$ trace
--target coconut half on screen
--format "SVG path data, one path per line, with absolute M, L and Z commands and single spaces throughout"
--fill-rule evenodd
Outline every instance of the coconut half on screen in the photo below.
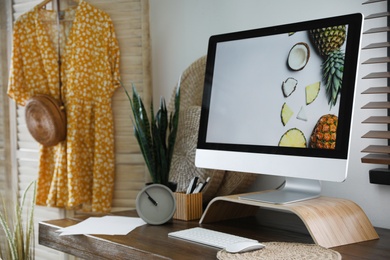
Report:
M 290 49 L 290 50 L 287 61 L 288 65 L 292 70 L 297 71 L 301 70 L 305 67 L 309 60 L 310 56 L 310 49 L 309 47 L 306 43 L 300 42 L 296 44 Z

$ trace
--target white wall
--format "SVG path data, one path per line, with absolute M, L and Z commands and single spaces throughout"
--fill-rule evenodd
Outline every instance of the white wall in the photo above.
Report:
M 386 10 L 386 2 L 382 2 L 368 5 L 362 5 L 363 0 L 330 0 L 326 1 L 298 0 L 291 1 L 281 0 L 266 1 L 262 0 L 157 0 L 150 0 L 150 8 L 152 51 L 152 69 L 154 93 L 154 101 L 158 100 L 160 96 L 170 97 L 173 88 L 181 73 L 185 69 L 196 59 L 206 54 L 208 39 L 211 35 L 228 32 L 255 28 L 279 24 L 356 12 L 361 12 L 366 16 L 372 13 L 382 12 Z M 353 126 L 352 147 L 352 154 L 347 180 L 343 183 L 323 183 L 323 195 L 351 199 L 360 205 L 365 211 L 375 226 L 390 228 L 390 186 L 369 184 L 368 170 L 379 166 L 360 163 L 360 159 L 364 155 L 360 151 L 373 140 L 364 140 L 360 138 L 368 129 L 369 125 L 360 124 L 372 111 L 361 110 L 360 107 L 366 103 L 375 99 L 384 100 L 384 96 L 361 95 L 360 93 L 371 85 L 376 86 L 386 86 L 386 80 L 361 80 L 360 78 L 372 71 L 386 71 L 384 63 L 377 65 L 362 65 L 359 70 L 358 93 L 356 100 L 355 119 Z M 259 184 L 261 188 L 272 188 L 280 183 L 280 179 L 272 177 L 259 177 Z M 386 41 L 386 33 L 381 33 L 363 37 L 362 47 L 372 42 Z M 366 60 L 368 55 L 377 56 L 386 56 L 386 48 L 370 51 L 362 51 L 361 60 Z M 365 28 L 385 26 L 386 18 L 365 21 Z

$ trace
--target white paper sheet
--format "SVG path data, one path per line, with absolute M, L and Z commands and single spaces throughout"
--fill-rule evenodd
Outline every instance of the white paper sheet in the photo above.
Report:
M 60 232 L 60 236 L 69 235 L 91 234 L 100 235 L 125 235 L 127 234 L 136 228 L 147 223 L 140 218 L 131 217 L 115 216 L 105 216 L 103 217 L 91 217 L 75 225 L 64 228 L 57 230 L 57 232 Z

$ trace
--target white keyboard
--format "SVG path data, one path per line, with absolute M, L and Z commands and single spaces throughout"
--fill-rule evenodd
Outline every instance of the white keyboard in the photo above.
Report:
M 169 233 L 168 236 L 185 240 L 189 241 L 223 249 L 226 248 L 227 245 L 239 242 L 248 241 L 255 242 L 259 242 L 256 240 L 250 239 L 225 233 L 198 227 L 183 230 Z

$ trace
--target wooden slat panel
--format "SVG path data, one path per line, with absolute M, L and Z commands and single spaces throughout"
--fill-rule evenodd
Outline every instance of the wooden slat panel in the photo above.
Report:
M 138 181 L 144 178 L 139 178 L 140 176 L 144 171 L 144 165 L 142 164 L 131 164 L 133 165 L 125 164 L 118 164 L 117 169 L 118 171 L 117 176 L 125 181 L 133 180 Z M 118 183 L 119 187 L 121 184 L 122 183 Z
M 377 33 L 386 32 L 390 31 L 390 27 L 380 27 L 376 28 L 372 28 L 364 32 L 364 34 Z
M 366 138 L 383 139 L 390 139 L 390 131 L 370 131 L 368 132 L 362 136 L 362 138 Z
M 390 165 L 390 157 L 389 153 L 390 149 L 388 146 L 370 145 L 361 152 L 375 153 L 364 156 L 361 160 L 363 163 L 384 164 Z M 364 32 L 365 35 L 375 33 L 387 32 L 387 38 L 388 40 L 390 30 L 389 23 L 389 19 L 390 13 L 388 7 L 386 11 L 372 14 L 365 17 L 366 20 L 387 17 L 387 26 L 385 27 L 370 28 Z M 374 131 L 372 130 L 361 137 L 363 138 L 390 139 L 390 131 Z M 363 123 L 386 124 L 390 124 L 390 116 L 373 116 L 363 121 Z M 362 92 L 362 94 L 384 94 L 388 96 L 390 93 L 390 88 L 388 85 L 383 87 L 374 87 Z M 389 109 L 389 102 L 371 102 L 361 108 L 366 109 L 375 109 L 379 108 Z M 386 72 L 374 72 L 367 75 L 362 79 L 367 79 L 390 78 L 389 67 Z M 362 64 L 390 63 L 390 57 L 376 57 L 367 60 Z M 389 41 L 385 42 L 372 43 L 363 48 L 364 49 L 386 48 L 390 47 Z M 378 3 L 384 0 L 368 0 L 362 4 Z M 386 4 L 390 4 L 388 0 Z
M 379 164 L 381 164 L 390 165 L 390 155 L 386 154 L 369 154 L 365 156 L 360 160 L 364 163 Z
M 38 159 L 38 151 L 39 147 L 28 132 L 24 119 L 24 107 L 18 107 L 16 113 L 17 133 L 16 137 L 18 150 L 16 152 L 18 170 L 18 176 L 13 176 L 14 178 L 18 178 L 18 190 L 19 196 L 31 181 L 37 179 Z M 63 217 L 63 210 L 44 207 L 35 207 L 35 220 L 36 236 L 38 233 L 38 223 L 43 220 L 50 218 L 56 218 Z M 36 237 L 35 258 L 38 259 L 64 259 L 64 254 L 54 250 L 39 245 Z M 13 16 L 14 20 L 22 14 L 34 7 L 37 4 L 41 2 L 41 0 L 37 0 L 33 1 L 29 0 L 13 0 Z
M 365 105 L 361 107 L 363 108 L 361 109 L 386 109 L 390 108 L 390 102 L 370 102 Z
M 150 104 L 151 96 L 149 33 L 148 0 L 87 0 L 93 5 L 109 14 L 113 21 L 121 52 L 121 62 L 120 60 L 122 82 L 129 90 L 132 83 L 136 84 L 137 90 L 143 97 L 146 103 Z M 145 178 L 145 164 L 134 136 L 131 123 L 129 103 L 122 89 L 118 89 L 113 95 L 113 108 L 115 131 L 116 178 L 113 202 L 113 211 L 135 208 L 135 199 L 140 189 L 144 186 Z M 16 153 L 18 169 L 18 177 L 19 194 L 26 185 L 37 176 L 39 153 L 39 146 L 30 135 L 26 127 L 23 107 L 17 107 L 16 111 L 17 137 L 17 149 Z M 14 20 L 43 0 L 13 0 L 13 16 Z M 64 209 L 55 209 L 39 206 L 35 213 L 37 221 L 60 218 L 64 213 Z M 36 259 L 61 259 L 62 254 L 41 246 L 36 246 Z
M 367 153 L 385 153 L 390 154 L 390 146 L 378 145 L 369 145 L 369 146 L 363 149 L 362 152 Z
M 128 154 L 122 153 L 124 154 L 116 154 L 115 161 L 116 161 L 116 165 L 120 164 L 139 165 L 145 165 L 145 163 L 142 154 L 138 153 L 139 154 Z
M 121 72 L 122 80 L 126 80 L 125 85 L 135 82 L 138 91 L 143 95 L 150 95 L 150 89 L 144 93 L 145 79 L 149 78 L 148 71 L 143 70 L 148 59 L 145 55 L 149 55 L 144 45 L 148 46 L 149 39 L 144 36 L 149 34 L 144 32 L 148 27 L 148 18 L 143 17 L 149 12 L 142 9 L 148 7 L 147 1 L 133 0 L 115 0 L 111 1 L 105 0 L 91 0 L 90 3 L 108 13 L 112 18 L 120 46 L 121 52 Z M 116 178 L 116 183 L 125 183 L 122 178 L 131 176 L 136 181 L 144 179 L 145 171 L 144 162 L 137 143 L 134 137 L 130 117 L 129 103 L 121 88 L 113 95 L 113 107 L 115 130 L 115 152 L 117 157 Z M 28 132 L 24 119 L 24 108 L 19 106 L 17 111 L 18 135 L 18 145 L 20 149 L 17 153 L 21 165 L 19 170 L 21 174 L 31 174 L 38 169 L 22 166 L 28 161 L 33 160 L 38 160 L 38 152 L 39 147 Z M 16 17 L 28 10 L 40 1 L 35 1 L 33 5 L 31 1 L 18 0 L 14 7 Z M 125 175 L 120 172 L 123 167 L 118 167 L 119 164 L 124 165 L 135 165 L 142 168 L 142 171 L 138 170 L 135 175 L 131 174 Z M 122 189 L 132 189 L 132 187 L 125 187 L 121 184 L 116 186 Z M 136 185 L 134 194 L 141 189 Z M 118 200 L 131 199 L 127 197 Z M 113 207 L 115 207 L 115 197 Z M 122 202 L 120 207 L 123 207 Z
M 39 155 L 38 151 L 30 150 L 18 150 L 16 154 L 18 159 L 24 161 L 38 161 L 39 157 Z M 24 176 L 19 177 L 22 179 Z M 22 164 L 21 166 L 18 167 L 22 167 Z
M 363 50 L 372 49 L 379 48 L 383 48 L 390 47 L 390 43 L 388 42 L 381 42 L 379 43 L 373 43 L 366 46 L 362 48 Z
M 139 144 L 129 145 L 121 143 L 118 141 L 116 141 L 115 148 L 115 152 L 118 153 L 139 153 L 140 151 L 140 149 L 138 145 Z M 119 138 L 117 137 L 117 139 L 121 139 Z
M 363 94 L 389 94 L 390 92 L 390 87 L 386 86 L 382 87 L 373 87 L 369 88 L 366 90 L 361 93 Z
M 390 78 L 390 72 L 374 72 L 369 74 L 362 78 L 365 79 L 369 79 L 384 78 Z
M 372 116 L 368 118 L 361 123 L 365 123 L 382 124 L 390 124 L 390 117 L 386 116 Z
M 145 30 L 148 29 L 148 18 L 144 16 L 148 14 L 148 10 L 144 10 L 146 1 L 134 0 L 117 0 L 113 1 L 101 0 L 96 0 L 90 3 L 107 12 L 113 20 L 121 51 L 121 62 L 120 66 L 122 82 L 128 90 L 131 90 L 131 84 L 135 84 L 137 90 L 145 100 L 150 100 L 150 87 L 145 79 L 150 77 L 149 72 L 145 70 L 146 63 L 149 60 L 147 51 L 145 46 L 148 46 L 149 39 L 145 37 Z M 116 173 L 115 189 L 113 200 L 113 211 L 126 208 L 134 208 L 135 199 L 145 180 L 145 164 L 138 145 L 133 133 L 133 126 L 130 117 L 131 112 L 128 100 L 122 88 L 119 88 L 113 96 L 113 105 L 115 137 Z
M 383 2 L 387 0 L 369 0 L 361 4 L 369 4 L 379 2 Z
M 382 63 L 386 63 L 390 62 L 390 58 L 388 57 L 379 57 L 375 58 L 371 58 L 363 62 L 362 64 L 369 64 Z
M 365 19 L 371 19 L 383 17 L 390 16 L 390 12 L 379 12 L 381 13 L 377 13 L 366 16 Z
M 6 149 L 5 145 L 6 141 L 6 133 L 5 129 L 6 125 L 5 120 L 6 120 L 4 110 L 5 112 L 7 102 L 5 102 L 6 94 L 5 87 L 7 83 L 6 76 L 7 78 L 7 41 L 3 40 L 5 39 L 7 34 L 6 19 L 7 10 L 6 9 L 6 5 L 3 0 L 0 4 L 0 36 L 2 39 L 0 42 L 0 197 L 3 198 L 1 201 L 7 202 L 11 199 L 8 194 L 10 190 L 7 186 L 6 165 L 6 161 L 5 157 L 6 153 Z M 4 233 L 0 230 L 0 247 L 5 245 L 5 238 Z

